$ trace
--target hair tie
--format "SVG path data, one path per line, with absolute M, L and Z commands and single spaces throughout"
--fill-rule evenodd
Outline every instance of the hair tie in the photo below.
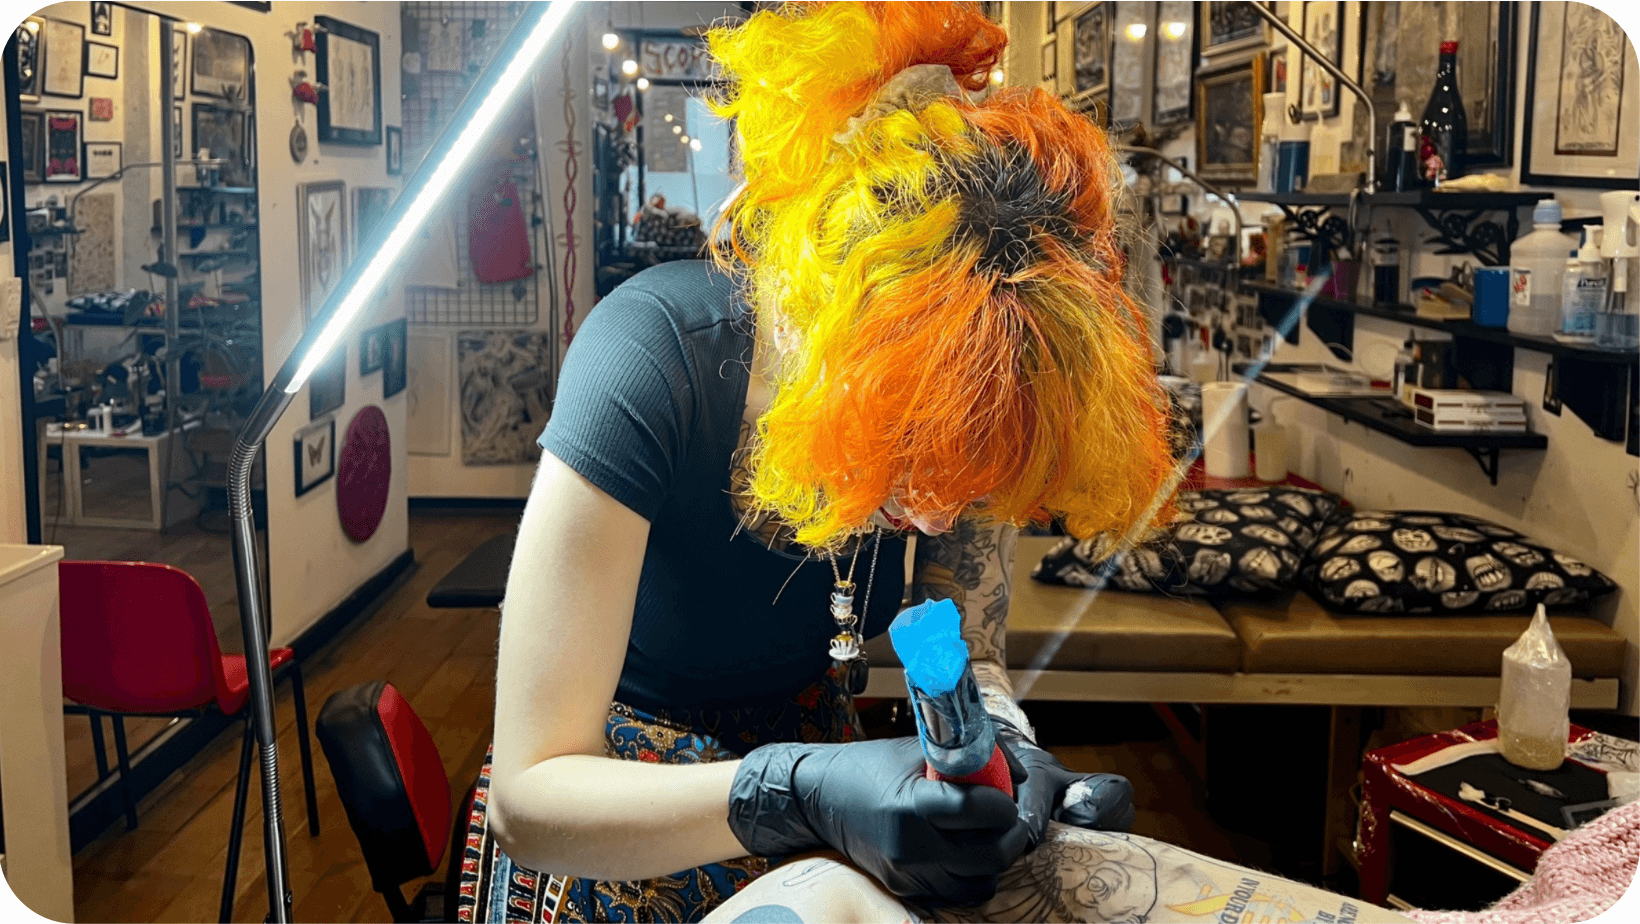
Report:
M 849 119 L 844 130 L 833 137 L 839 145 L 847 145 L 855 139 L 867 124 L 883 116 L 902 110 L 917 112 L 936 101 L 949 97 L 961 98 L 962 91 L 949 66 L 938 64 L 923 64 L 906 67 L 880 87 L 860 114 Z

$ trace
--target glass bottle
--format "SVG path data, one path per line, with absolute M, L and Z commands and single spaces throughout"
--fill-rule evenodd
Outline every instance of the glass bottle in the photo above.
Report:
M 1420 121 L 1421 140 L 1419 153 L 1420 173 L 1424 180 L 1438 187 L 1443 181 L 1464 175 L 1463 156 L 1467 146 L 1467 120 L 1458 88 L 1456 59 L 1458 46 L 1456 41 L 1441 42 L 1439 60 L 1434 87 Z

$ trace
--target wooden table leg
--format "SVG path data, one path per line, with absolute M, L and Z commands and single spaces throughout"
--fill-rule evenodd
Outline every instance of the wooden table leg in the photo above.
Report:
M 1330 876 L 1337 872 L 1340 855 L 1336 844 L 1352 836 L 1355 819 L 1355 814 L 1351 791 L 1359 776 L 1363 741 L 1362 718 L 1363 708 L 1356 706 L 1332 706 L 1330 712 L 1329 741 L 1321 865 L 1322 876 Z

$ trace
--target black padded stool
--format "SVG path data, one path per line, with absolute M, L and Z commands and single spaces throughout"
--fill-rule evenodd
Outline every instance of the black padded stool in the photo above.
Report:
M 516 533 L 505 533 L 488 540 L 468 555 L 445 575 L 427 594 L 426 603 L 431 608 L 497 608 L 505 596 L 505 588 L 516 537 Z

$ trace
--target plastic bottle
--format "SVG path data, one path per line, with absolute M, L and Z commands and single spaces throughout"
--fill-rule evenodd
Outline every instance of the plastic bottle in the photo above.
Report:
M 1498 741 L 1500 753 L 1511 763 L 1527 769 L 1550 770 L 1559 767 L 1564 759 L 1569 727 L 1571 665 L 1549 625 L 1544 607 L 1541 603 L 1526 631 L 1503 653 L 1500 697 L 1498 708 Z
M 1386 190 L 1398 192 L 1413 190 L 1419 187 L 1418 166 L 1418 150 L 1420 138 L 1418 123 L 1414 121 L 1406 100 L 1401 100 L 1389 127 L 1385 153 L 1384 186 Z
M 1560 322 L 1554 339 L 1572 343 L 1593 344 L 1596 339 L 1596 324 L 1598 317 L 1605 309 L 1610 281 L 1599 253 L 1600 228 L 1596 226 L 1585 226 L 1583 245 L 1567 260 L 1560 311 Z
M 1393 358 L 1392 385 L 1392 396 L 1399 402 L 1408 406 L 1413 404 L 1408 386 L 1416 383 L 1410 380 L 1416 375 L 1413 371 L 1416 361 L 1413 351 L 1415 332 L 1409 330 L 1408 338 Z
M 1511 267 L 1524 273 L 1524 292 L 1518 286 L 1512 295 L 1507 327 L 1513 333 L 1541 336 L 1552 336 L 1559 326 L 1561 302 L 1567 264 L 1566 254 L 1577 247 L 1576 238 L 1559 230 L 1563 210 L 1554 198 L 1538 202 L 1533 214 L 1533 230 L 1517 239 L 1511 246 Z

